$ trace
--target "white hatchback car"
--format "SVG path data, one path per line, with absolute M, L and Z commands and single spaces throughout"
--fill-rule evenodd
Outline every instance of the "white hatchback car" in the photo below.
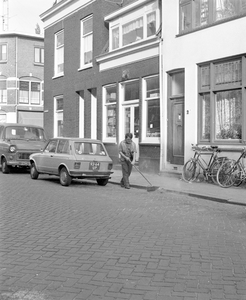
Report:
M 65 186 L 69 186 L 73 178 L 81 179 L 90 178 L 96 179 L 98 185 L 105 186 L 110 178 L 110 174 L 113 174 L 112 170 L 113 164 L 111 159 L 108 154 L 104 145 L 101 141 L 97 140 L 77 138 L 64 137 L 62 138 L 52 138 L 41 153 L 35 153 L 30 156 L 30 163 L 31 167 L 30 172 L 31 179 L 37 179 L 40 174 L 46 174 L 59 176 L 61 185 Z

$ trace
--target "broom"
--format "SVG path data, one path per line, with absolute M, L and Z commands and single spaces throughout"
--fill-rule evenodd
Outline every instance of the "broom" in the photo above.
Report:
M 135 165 L 133 165 L 135 168 L 143 177 L 149 184 L 150 186 L 147 187 L 147 191 L 149 192 L 157 190 L 159 187 L 155 186 L 154 187 L 151 183 L 144 175 Z

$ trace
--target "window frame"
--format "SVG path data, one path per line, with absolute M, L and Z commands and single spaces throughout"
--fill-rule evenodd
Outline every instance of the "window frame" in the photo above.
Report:
M 35 46 L 34 49 L 34 64 L 43 65 L 44 63 L 44 47 L 39 46 Z M 35 59 L 38 57 L 38 60 Z M 38 53 L 35 52 L 38 51 Z
M 149 102 L 159 100 L 159 115 L 160 113 L 160 78 L 158 74 L 154 74 L 156 75 L 153 75 L 142 78 L 142 138 L 142 142 L 147 143 L 160 143 L 160 139 L 161 129 L 159 135 L 160 136 L 147 136 L 148 116 L 148 104 Z M 159 94 L 157 95 L 153 95 L 153 97 L 147 97 L 147 80 L 156 77 L 157 77 L 159 86 Z
M 18 104 L 23 105 L 42 105 L 42 96 L 43 94 L 42 85 L 43 87 L 42 82 L 38 81 L 32 81 L 23 79 L 19 81 L 18 98 Z M 32 90 L 32 85 L 35 84 L 39 84 L 39 91 L 38 93 L 39 97 L 38 102 L 34 101 L 33 102 L 32 92 L 35 92 L 35 90 Z M 28 92 L 28 96 L 27 101 L 21 101 L 21 91 L 26 91 Z M 28 84 L 28 90 L 21 89 L 21 82 L 29 83 Z
M 1 88 L 1 84 L 0 87 L 0 104 L 6 104 L 7 102 L 7 80 L 5 79 L 0 79 L 0 82 L 4 84 L 2 85 L 5 85 L 5 88 Z
M 80 66 L 79 70 L 82 70 L 87 68 L 91 68 L 93 65 L 93 16 L 92 14 L 80 20 L 80 31 L 81 29 L 80 38 Z M 86 38 L 90 37 L 91 35 L 91 45 L 90 43 L 91 49 L 91 53 L 92 51 L 91 58 L 91 62 L 86 63 L 84 58 L 85 50 L 84 52 L 85 40 Z M 90 31 L 85 34 L 83 34 L 84 26 L 85 22 L 89 21 L 90 19 L 92 23 L 92 27 L 91 31 Z
M 199 7 L 199 19 L 200 21 L 201 19 L 201 13 L 200 9 L 201 5 L 201 0 L 197 3 L 197 0 L 180 0 L 179 3 L 179 34 L 182 34 L 196 30 L 197 30 L 221 23 L 221 22 L 225 22 L 236 19 L 241 17 L 246 16 L 246 3 L 241 5 L 239 2 L 235 2 L 235 13 L 234 15 L 230 15 L 226 17 L 218 19 L 216 19 L 216 12 L 218 12 L 218 10 L 216 10 L 216 1 L 218 0 L 206 0 L 207 2 L 207 23 L 201 24 L 201 21 L 199 23 L 199 25 L 197 25 L 197 18 L 198 14 L 196 14 L 196 5 L 200 6 Z M 186 12 L 189 12 L 191 26 L 188 28 L 183 28 L 184 26 L 184 21 L 185 15 L 181 13 L 186 6 L 188 8 Z M 206 13 L 204 10 L 204 14 Z
M 115 83 L 111 83 L 113 84 L 109 84 L 102 87 L 103 103 L 103 141 L 106 142 L 112 143 L 116 143 L 117 133 L 117 101 L 118 97 L 117 84 Z M 108 135 L 107 137 L 108 116 L 107 114 L 109 105 L 110 106 L 115 106 L 115 116 L 112 117 L 115 117 L 115 136 L 109 137 Z M 115 88 L 115 93 L 116 93 L 115 97 L 115 101 L 108 103 L 107 102 L 107 89 L 111 89 L 109 88 Z
M 241 56 L 226 58 L 198 65 L 198 142 L 201 144 L 207 144 L 236 145 L 240 145 L 246 143 L 246 76 L 246 59 L 245 55 Z M 237 90 L 241 90 L 242 111 L 241 124 L 241 139 L 222 139 L 216 138 L 216 98 L 218 93 L 235 91 Z M 237 82 L 225 83 L 218 85 L 215 84 L 215 66 L 219 64 L 224 64 L 232 62 L 236 62 L 237 60 L 241 60 L 241 85 Z M 203 137 L 203 117 L 206 122 L 206 115 L 207 114 L 203 115 L 203 109 L 202 100 L 204 95 L 207 95 L 209 103 L 209 114 L 210 118 L 209 122 L 204 125 L 204 128 L 209 127 L 209 138 Z M 210 66 L 209 75 L 209 85 L 202 86 L 202 68 L 205 66 Z
M 155 12 L 155 20 L 156 30 L 154 31 L 157 31 L 160 25 L 160 12 L 159 1 L 155 0 L 144 4 L 140 7 L 124 15 L 119 16 L 119 17 L 112 21 L 110 21 L 109 28 L 109 51 L 113 51 L 119 49 L 145 41 L 154 37 L 155 37 L 156 33 L 156 32 L 153 34 L 148 36 L 148 30 L 147 28 L 148 24 L 147 20 L 147 16 L 154 12 Z M 143 20 L 143 38 L 134 41 L 130 43 L 124 45 L 123 42 L 123 27 L 140 18 L 144 19 Z M 117 47 L 113 47 L 114 42 L 113 35 L 113 31 L 118 27 L 119 29 L 119 36 L 118 40 L 119 46 Z M 155 5 L 154 9 L 151 9 L 152 4 L 154 7 Z
M 4 63 L 8 61 L 8 44 L 6 43 L 0 43 L 0 63 Z M 7 48 L 6 49 L 6 58 L 3 58 L 3 52 L 4 54 L 3 49 L 3 47 Z
M 64 29 L 61 30 L 55 33 L 54 44 L 54 77 L 64 76 L 64 54 L 65 50 L 64 35 Z M 58 37 L 61 34 L 63 34 L 63 43 L 60 44 L 62 45 L 57 45 Z M 63 63 L 60 63 L 58 55 L 58 51 L 61 50 L 61 57 L 62 55 L 61 62 L 63 59 Z M 62 65 L 62 69 L 63 70 L 59 71 L 59 66 Z

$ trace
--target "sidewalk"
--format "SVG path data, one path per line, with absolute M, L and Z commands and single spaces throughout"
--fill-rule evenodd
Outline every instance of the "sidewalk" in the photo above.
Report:
M 157 189 L 153 192 L 159 191 L 160 192 L 173 192 L 181 194 L 184 194 L 209 200 L 240 205 L 246 205 L 246 184 L 242 184 L 241 186 L 237 187 L 223 188 L 217 185 L 211 183 L 203 182 L 197 182 L 187 183 L 182 180 L 180 173 L 166 173 L 161 173 L 163 174 L 144 173 L 144 175 L 151 183 Z M 130 184 L 132 188 L 139 188 L 146 189 L 150 186 L 148 182 L 144 179 L 142 175 L 133 168 L 132 173 L 130 177 Z M 120 166 L 115 166 L 113 170 L 114 172 L 111 176 L 110 183 L 116 184 L 120 184 L 122 174 Z

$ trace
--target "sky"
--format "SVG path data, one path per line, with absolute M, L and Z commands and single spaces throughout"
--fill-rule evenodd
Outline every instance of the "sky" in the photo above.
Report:
M 18 32 L 31 34 L 35 34 L 36 23 L 38 23 L 42 34 L 43 34 L 43 23 L 40 18 L 40 14 L 41 14 L 53 6 L 54 0 L 8 0 L 8 16 L 9 14 L 8 31 L 11 32 Z M 1 26 L 0 31 L 3 32 L 2 18 L 3 12 L 3 1 L 5 0 L 0 0 L 0 6 Z

